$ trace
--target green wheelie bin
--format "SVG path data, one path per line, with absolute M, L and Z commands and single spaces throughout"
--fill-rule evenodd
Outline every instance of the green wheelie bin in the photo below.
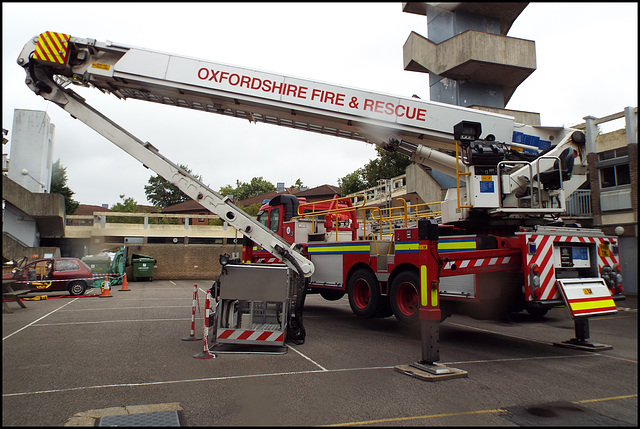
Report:
M 137 254 L 133 254 L 131 258 L 131 263 L 133 267 L 133 281 L 137 281 L 140 279 L 147 279 L 151 282 L 153 279 L 153 274 L 154 266 L 157 261 L 152 257 L 147 255 Z

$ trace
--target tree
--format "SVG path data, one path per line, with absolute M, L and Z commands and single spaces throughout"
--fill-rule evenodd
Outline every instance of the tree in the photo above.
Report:
M 229 185 L 221 187 L 219 192 L 222 196 L 231 195 L 235 201 L 239 201 L 266 193 L 277 190 L 276 186 L 260 177 L 255 177 L 248 183 L 238 181 L 236 189 Z
M 124 193 L 118 196 L 121 198 L 122 202 L 118 202 L 112 206 L 111 211 L 115 212 L 136 213 L 138 212 L 138 205 L 134 198 L 130 197 L 125 197 Z
M 290 186 L 290 188 L 298 190 L 300 190 L 305 186 L 299 177 L 294 184 Z
M 405 174 L 407 168 L 411 163 L 410 159 L 406 156 L 377 147 L 376 150 L 379 156 L 375 159 L 370 161 L 363 167 L 349 174 L 338 180 L 340 188 L 340 192 L 343 196 L 358 192 L 368 188 L 377 186 L 379 180 L 384 179 L 388 179 Z
M 144 187 L 147 200 L 153 204 L 156 207 L 161 209 L 172 205 L 191 200 L 191 198 L 185 194 L 176 186 L 172 184 L 157 174 L 156 176 L 151 176 L 148 182 L 150 184 Z M 203 180 L 200 175 L 194 175 L 188 167 L 180 164 L 179 167 L 195 177 L 199 180 Z
M 338 184 L 340 189 L 340 195 L 344 196 L 358 192 L 367 188 L 368 187 L 363 177 L 364 170 L 365 169 L 361 168 L 349 174 L 338 180 Z
M 130 197 L 125 198 L 124 194 L 118 195 L 122 201 L 114 204 L 110 212 L 133 213 L 139 213 L 138 205 L 134 198 Z M 144 218 L 140 217 L 130 217 L 132 218 L 115 216 L 116 217 L 107 217 L 108 222 L 121 223 L 143 223 Z
M 61 163 L 59 158 L 52 164 L 51 180 L 50 193 L 58 193 L 64 195 L 66 214 L 70 215 L 74 213 L 80 203 L 72 199 L 74 193 L 67 185 L 66 167 L 64 167 Z
M 390 152 L 378 147 L 376 148 L 379 157 L 370 161 L 364 168 L 363 176 L 367 184 L 367 187 L 373 187 L 378 184 L 378 180 L 385 179 L 389 179 L 400 175 L 405 174 L 407 167 L 411 164 L 411 160 L 405 156 L 395 152 Z

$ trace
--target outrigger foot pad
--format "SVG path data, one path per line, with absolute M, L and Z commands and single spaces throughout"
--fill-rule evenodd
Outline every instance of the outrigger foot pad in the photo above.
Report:
M 416 362 L 409 365 L 401 365 L 394 367 L 395 370 L 404 374 L 426 381 L 438 381 L 456 378 L 464 378 L 468 377 L 468 372 L 463 370 L 448 367 L 444 365 L 436 363 L 424 363 Z
M 554 346 L 576 349 L 579 350 L 596 352 L 613 349 L 613 346 L 574 338 L 573 339 L 567 340 L 560 343 L 553 343 Z

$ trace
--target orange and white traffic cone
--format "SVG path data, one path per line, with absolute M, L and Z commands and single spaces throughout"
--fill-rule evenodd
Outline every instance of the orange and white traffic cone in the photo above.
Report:
M 127 281 L 127 277 L 125 272 L 123 275 L 124 276 L 123 279 L 122 288 L 118 290 L 120 291 L 131 291 L 128 288 Z
M 107 276 L 105 279 L 104 285 L 102 288 L 102 295 L 101 293 L 100 297 L 112 297 L 110 294 L 110 288 L 109 279 Z

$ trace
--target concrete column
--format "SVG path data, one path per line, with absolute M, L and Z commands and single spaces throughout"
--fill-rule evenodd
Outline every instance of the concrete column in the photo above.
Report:
M 596 140 L 598 132 L 597 131 L 597 127 L 595 123 L 596 117 L 589 116 L 584 117 L 586 128 L 585 127 L 586 143 L 587 153 L 596 153 Z
M 634 108 L 630 107 L 625 107 L 624 111 L 625 117 L 626 130 L 627 142 L 629 144 L 637 144 L 637 113 L 638 112 L 634 113 Z

